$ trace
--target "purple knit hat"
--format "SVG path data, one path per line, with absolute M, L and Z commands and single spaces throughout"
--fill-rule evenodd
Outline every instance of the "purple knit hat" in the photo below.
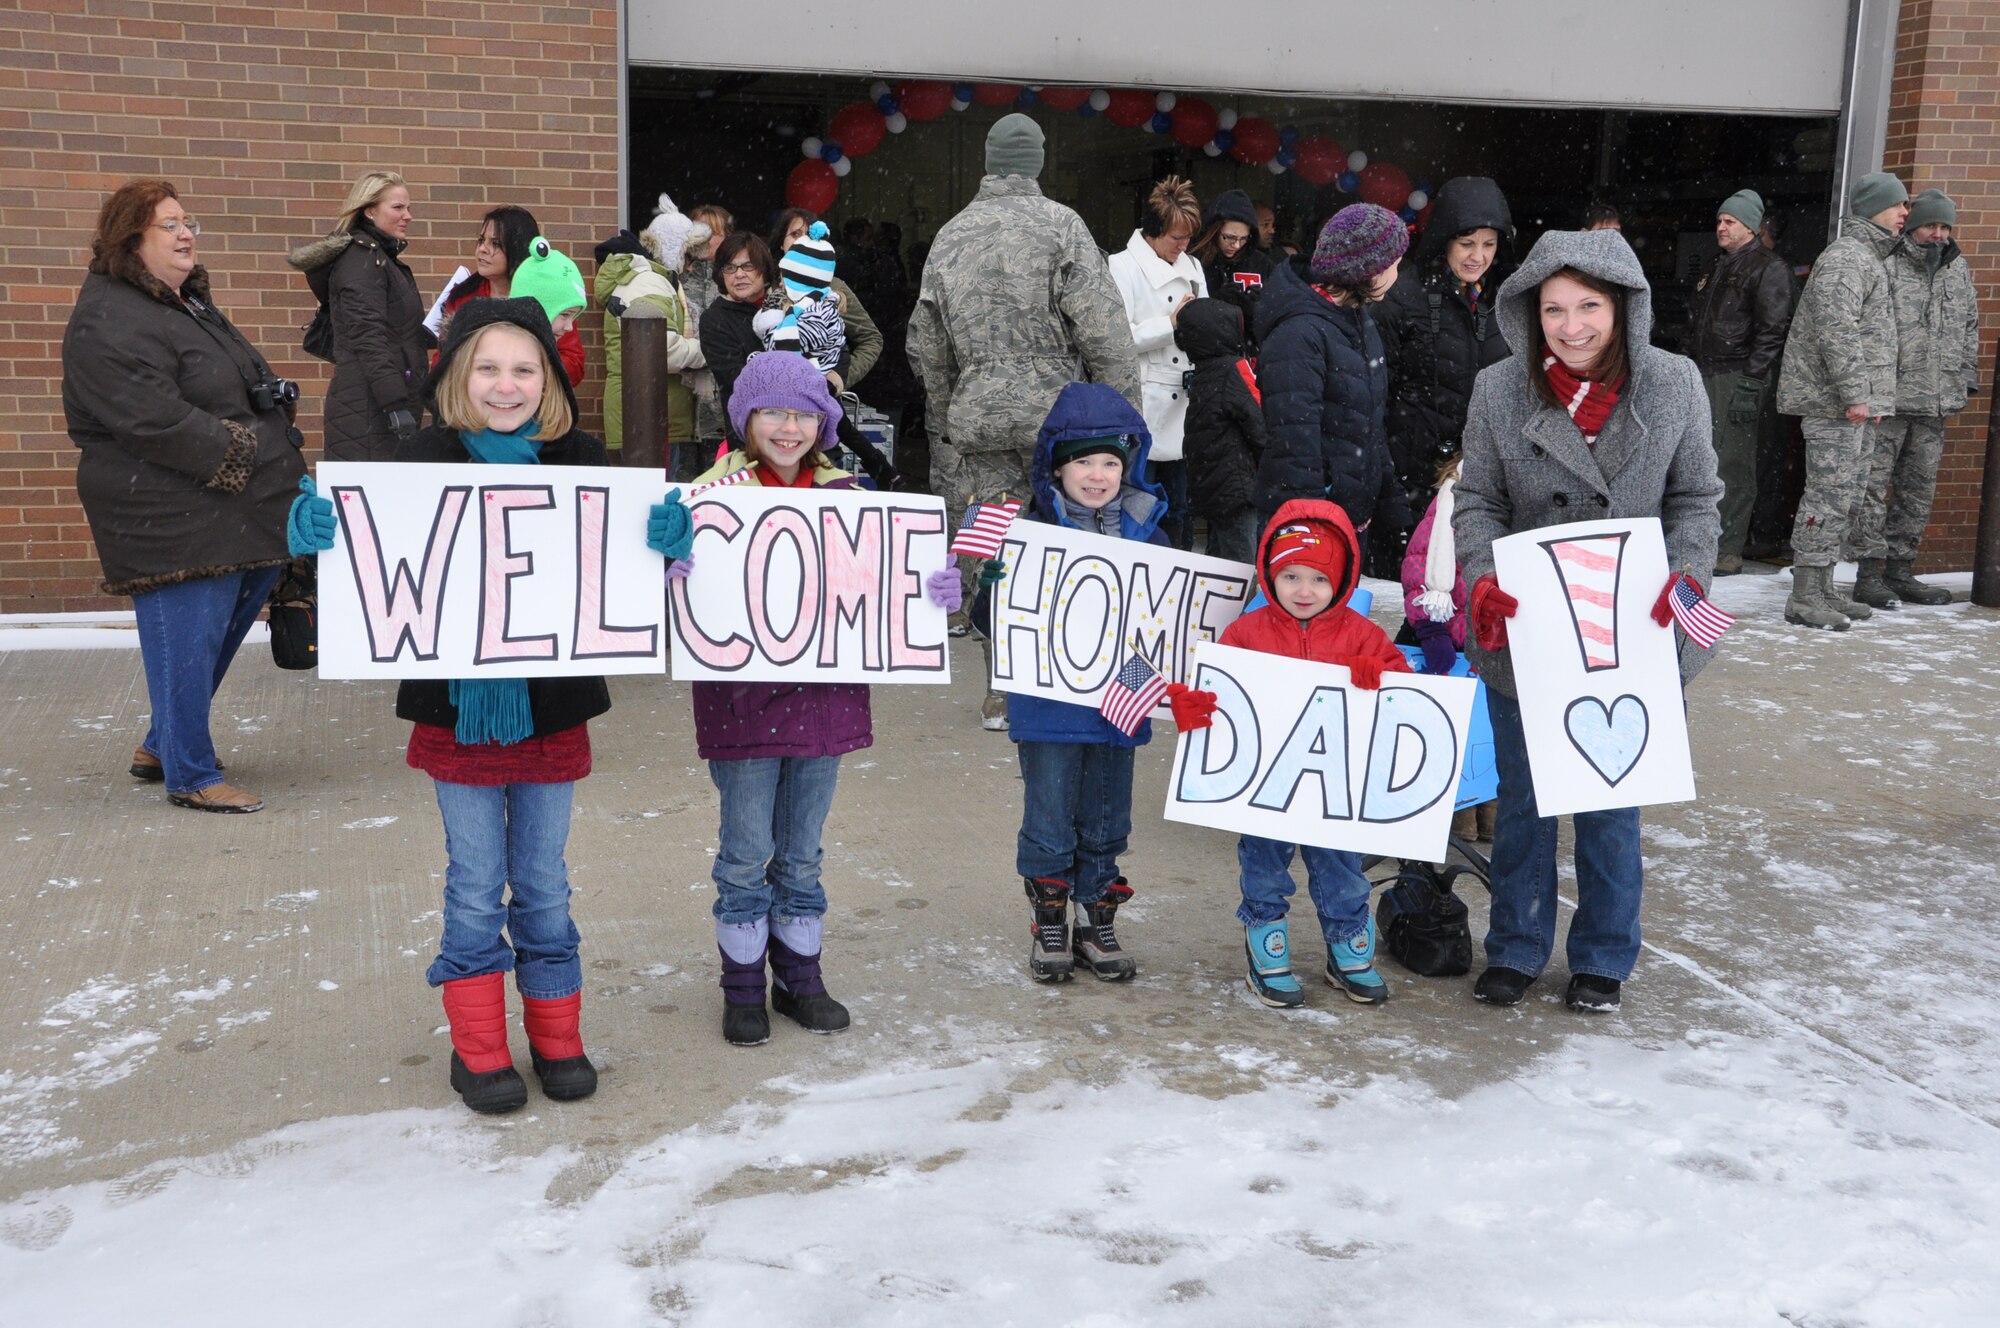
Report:
M 1358 203 L 1343 208 L 1327 221 L 1321 232 L 1310 263 L 1311 275 L 1318 280 L 1332 285 L 1357 286 L 1365 284 L 1398 262 L 1409 245 L 1409 230 L 1395 214 L 1374 204 Z
M 844 412 L 830 392 L 823 374 L 809 361 L 794 351 L 768 351 L 751 354 L 737 378 L 729 396 L 729 417 L 738 439 L 747 438 L 747 423 L 752 410 L 768 407 L 814 412 L 826 417 L 818 439 L 823 444 L 829 444 Z

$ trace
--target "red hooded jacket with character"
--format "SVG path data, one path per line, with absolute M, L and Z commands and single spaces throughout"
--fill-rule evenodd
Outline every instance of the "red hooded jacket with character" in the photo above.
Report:
M 1282 504 L 1260 537 L 1257 556 L 1258 584 L 1268 603 L 1240 617 L 1223 631 L 1219 644 L 1321 663 L 1344 663 L 1347 658 L 1359 656 L 1378 660 L 1384 672 L 1411 672 L 1408 662 L 1378 625 L 1346 606 L 1359 580 L 1360 544 L 1344 509 L 1326 499 L 1293 499 Z M 1296 619 L 1277 602 L 1270 568 L 1271 546 L 1276 532 L 1286 525 L 1302 521 L 1316 522 L 1331 531 L 1338 546 L 1346 552 L 1345 567 L 1328 608 L 1309 620 Z

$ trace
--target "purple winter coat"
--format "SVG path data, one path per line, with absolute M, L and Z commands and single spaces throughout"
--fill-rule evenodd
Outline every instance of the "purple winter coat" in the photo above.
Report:
M 705 760 L 737 760 L 837 756 L 872 745 L 870 690 L 865 684 L 743 682 L 739 683 L 695 682 L 691 685 L 699 757 Z M 827 464 L 814 473 L 814 486 L 834 488 L 855 487 L 855 479 Z M 750 463 L 737 451 L 695 482 L 703 483 L 739 469 Z M 757 486 L 755 478 L 744 483 Z
M 1412 534 L 1401 568 L 1401 578 L 1405 593 L 1406 618 L 1413 623 L 1424 619 L 1426 615 L 1416 606 L 1416 599 L 1424 590 L 1425 567 L 1437 511 L 1436 502 L 1433 498 Z M 1454 612 L 1449 623 L 1452 641 L 1458 650 L 1464 651 L 1467 636 L 1469 592 L 1461 570 L 1455 572 L 1452 593 Z

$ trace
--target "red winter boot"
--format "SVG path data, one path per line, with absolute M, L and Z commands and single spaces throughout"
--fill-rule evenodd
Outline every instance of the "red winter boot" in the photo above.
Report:
M 556 1100 L 575 1100 L 589 1097 L 597 1088 L 597 1072 L 585 1053 L 579 1029 L 581 992 L 562 998 L 540 999 L 523 996 L 524 1021 L 531 1046 L 532 1065 L 546 1096 Z
M 470 1109 L 492 1115 L 517 1109 L 526 1103 L 526 1085 L 513 1067 L 507 1040 L 504 975 L 496 973 L 444 982 L 441 991 L 454 1049 L 449 1081 Z

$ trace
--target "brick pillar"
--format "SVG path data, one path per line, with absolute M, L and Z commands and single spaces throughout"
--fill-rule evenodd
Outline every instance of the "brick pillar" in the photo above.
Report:
M 1937 187 L 1954 199 L 1959 215 L 1954 237 L 1964 250 L 1979 290 L 1982 315 L 1981 391 L 1947 429 L 1945 458 L 1921 563 L 1922 571 L 1963 570 L 1972 565 L 1996 339 L 2000 334 L 2000 13 L 1984 0 L 1907 0 L 1902 4 L 1884 168 L 1904 179 L 1913 195 L 1924 188 Z
M 283 375 L 302 381 L 309 461 L 316 458 L 328 366 L 305 356 L 297 344 L 314 305 L 302 279 L 283 262 L 288 246 L 325 232 L 350 180 L 370 168 L 398 169 L 410 182 L 416 218 L 407 255 L 427 304 L 457 264 L 469 261 L 481 214 L 501 202 L 529 207 L 552 240 L 589 272 L 592 247 L 617 228 L 616 9 L 610 0 L 577 0 L 568 7 L 442 0 L 290 0 L 244 5 L 137 0 L 85 5 L 66 0 L 23 0 L 0 8 L 0 309 L 0 612 L 49 612 L 127 605 L 98 595 L 99 566 L 74 491 L 75 452 L 64 431 L 60 397 L 62 332 L 84 272 L 96 211 L 111 189 L 137 175 L 168 177 L 205 228 L 196 253 L 211 275 L 216 301 Z M 605 369 L 596 313 L 582 320 L 591 363 L 582 394 L 586 428 L 597 429 Z

